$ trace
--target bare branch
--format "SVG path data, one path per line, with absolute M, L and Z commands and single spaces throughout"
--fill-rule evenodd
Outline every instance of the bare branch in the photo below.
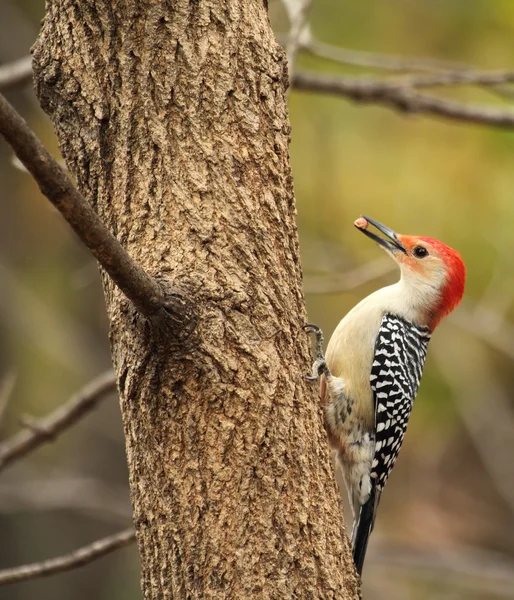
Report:
M 399 86 L 397 82 L 392 84 L 388 82 L 377 81 L 372 79 L 357 79 L 306 73 L 298 73 L 294 75 L 293 86 L 296 90 L 318 92 L 338 95 L 352 100 L 356 102 L 383 105 L 408 114 L 430 114 L 459 121 L 506 128 L 514 128 L 514 110 L 501 110 L 481 105 L 467 104 L 417 93 L 407 85 Z
M 142 314 L 153 319 L 175 320 L 175 327 L 187 328 L 192 317 L 188 314 L 186 301 L 178 291 L 174 290 L 165 297 L 162 287 L 141 268 L 137 265 L 101 220 L 92 207 L 75 187 L 64 171 L 47 151 L 22 118 L 0 94 L 0 132 L 12 148 L 17 156 L 37 182 L 42 192 L 61 213 L 79 237 L 122 291 Z
M 309 24 L 305 24 L 298 37 L 299 49 L 305 50 L 315 56 L 341 64 L 367 68 L 406 73 L 420 72 L 431 73 L 432 76 L 409 76 L 403 79 L 391 79 L 387 81 L 395 85 L 408 85 L 412 87 L 424 87 L 447 86 L 462 84 L 483 86 L 496 95 L 508 100 L 513 100 L 514 92 L 508 84 L 513 81 L 514 75 L 513 71 L 482 72 L 468 64 L 427 58 L 405 57 L 349 49 L 320 42 L 313 37 Z M 278 38 L 285 47 L 289 38 L 284 34 L 278 34 Z M 290 0 L 283 0 L 291 20 L 291 12 L 289 8 Z
M 366 68 L 379 69 L 398 72 L 421 71 L 429 72 L 466 71 L 472 68 L 462 63 L 421 57 L 407 57 L 349 49 L 320 42 L 312 37 L 302 36 L 302 48 L 314 55 L 329 60 L 343 64 Z
M 31 81 L 32 79 L 32 56 L 27 56 L 17 60 L 0 66 L 0 91 L 3 92 L 6 90 L 22 85 Z
M 13 461 L 19 459 L 43 444 L 53 440 L 60 434 L 97 406 L 99 402 L 116 389 L 116 382 L 114 374 L 110 371 L 97 377 L 89 383 L 66 403 L 61 406 L 48 416 L 32 423 L 31 427 L 21 431 L 5 442 L 0 445 L 0 471 Z
M 289 77 L 291 82 L 294 75 L 296 55 L 301 46 L 301 39 L 302 33 L 307 26 L 307 17 L 311 6 L 312 0 L 282 0 L 283 4 L 287 11 L 290 22 L 290 30 L 286 46 L 286 53 L 288 61 Z
M 310 30 L 306 26 L 300 37 L 300 47 L 315 56 L 345 65 L 407 73 L 419 71 L 434 73 L 434 84 L 420 82 L 419 87 L 441 86 L 461 84 L 488 86 L 489 91 L 505 99 L 510 100 L 514 98 L 514 91 L 505 84 L 513 80 L 513 71 L 508 71 L 493 73 L 482 73 L 470 65 L 463 63 L 426 58 L 412 57 L 405 57 L 354 50 L 323 43 L 313 38 Z M 414 81 L 410 85 L 416 85 Z
M 309 25 L 306 25 L 300 34 L 300 48 L 315 56 L 345 65 L 403 73 L 412 72 L 457 72 L 472 71 L 476 68 L 466 63 L 423 57 L 409 57 L 351 49 L 322 42 L 314 38 Z M 284 33 L 277 33 L 277 38 L 283 46 L 287 43 L 288 35 Z M 282 0 L 292 21 L 288 5 L 291 0 Z
M 429 73 L 410 75 L 385 79 L 371 79 L 372 83 L 409 87 L 428 87 L 460 85 L 499 86 L 514 82 L 514 70 L 481 71 L 467 64 L 432 60 L 434 59 L 400 57 L 357 51 L 322 43 L 313 38 L 309 25 L 307 23 L 298 34 L 298 49 L 304 49 L 316 56 L 342 64 L 372 68 L 377 68 L 399 72 L 428 71 Z M 292 0 L 283 0 L 285 5 L 289 4 Z M 512 92 L 507 90 L 508 95 L 512 98 Z M 287 39 L 282 34 L 281 39 Z M 288 10 L 290 17 L 292 13 Z
M 20 171 L 29 175 L 30 175 L 29 171 L 28 170 L 15 154 L 13 154 L 11 158 L 11 163 L 13 167 Z M 60 160 L 56 162 L 58 163 L 58 165 L 68 174 L 68 170 L 64 160 Z
M 399 77 L 386 79 L 384 83 L 392 87 L 410 87 L 414 88 L 435 87 L 462 85 L 487 86 L 496 86 L 514 82 L 514 71 L 506 70 L 499 71 L 460 71 Z
M 106 537 L 74 551 L 69 554 L 39 562 L 20 566 L 8 569 L 0 570 L 0 585 L 4 585 L 44 577 L 83 566 L 116 550 L 132 543 L 135 539 L 135 532 L 132 527 L 110 536 Z

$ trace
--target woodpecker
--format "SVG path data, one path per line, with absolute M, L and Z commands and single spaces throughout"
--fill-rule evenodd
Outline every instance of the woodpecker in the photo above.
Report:
M 436 239 L 398 234 L 375 220 L 363 216 L 355 221 L 355 226 L 385 250 L 400 267 L 401 277 L 397 283 L 378 290 L 361 301 L 340 321 L 331 338 L 324 357 L 322 331 L 316 325 L 306 324 L 303 329 L 316 335 L 315 359 L 309 380 L 321 378 L 320 391 L 328 437 L 342 470 L 353 513 L 352 546 L 356 570 L 361 576 L 368 543 L 382 491 L 398 456 L 421 377 L 429 340 L 438 323 L 459 304 L 464 291 L 465 267 L 459 253 Z M 382 237 L 368 230 L 369 223 L 382 233 Z

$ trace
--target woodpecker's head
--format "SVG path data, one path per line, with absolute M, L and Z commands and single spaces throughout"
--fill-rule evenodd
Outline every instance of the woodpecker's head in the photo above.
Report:
M 363 216 L 355 221 L 355 226 L 366 235 L 378 243 L 399 265 L 403 280 L 408 287 L 416 296 L 422 310 L 426 311 L 426 320 L 429 327 L 433 330 L 443 317 L 449 314 L 460 302 L 464 292 L 465 276 L 465 266 L 458 252 L 435 239 L 424 237 L 401 235 L 372 219 Z M 368 223 L 372 225 L 385 235 L 385 239 L 367 230 Z

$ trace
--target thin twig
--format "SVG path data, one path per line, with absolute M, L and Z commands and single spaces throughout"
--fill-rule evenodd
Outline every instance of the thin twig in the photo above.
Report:
M 442 86 L 460 83 L 487 86 L 488 91 L 492 92 L 498 96 L 511 101 L 514 97 L 514 91 L 506 83 L 511 81 L 512 71 L 504 72 L 504 77 L 498 72 L 499 82 L 489 79 L 489 74 L 484 72 L 485 80 L 481 81 L 482 73 L 470 65 L 452 61 L 447 61 L 427 58 L 405 57 L 354 50 L 323 43 L 313 38 L 310 30 L 307 26 L 302 32 L 300 39 L 301 48 L 315 56 L 345 65 L 407 73 L 418 72 L 432 72 L 439 82 L 432 84 Z
M 0 471 L 14 461 L 21 458 L 41 445 L 50 441 L 75 423 L 82 417 L 96 407 L 99 402 L 116 389 L 116 382 L 114 374 L 110 371 L 99 376 L 90 382 L 68 401 L 46 417 L 34 422 L 31 427 L 21 431 L 0 445 Z
M 299 49 L 303 49 L 315 56 L 346 65 L 404 73 L 414 73 L 418 72 L 430 73 L 433 78 L 429 77 L 424 80 L 423 75 L 409 76 L 403 79 L 404 84 L 409 83 L 411 87 L 425 87 L 448 86 L 463 84 L 481 86 L 500 97 L 511 101 L 514 97 L 514 92 L 509 85 L 513 80 L 514 75 L 512 71 L 483 72 L 468 64 L 427 58 L 405 57 L 354 50 L 328 44 L 318 41 L 313 37 L 309 24 L 306 24 L 299 35 Z M 289 37 L 282 34 L 277 34 L 278 38 L 285 46 Z M 388 80 L 394 84 L 396 80 Z M 401 85 L 402 79 L 397 80 Z
M 502 70 L 498 71 L 461 71 L 407 76 L 391 78 L 384 80 L 384 84 L 391 87 L 408 87 L 412 88 L 439 87 L 461 85 L 488 86 L 495 86 L 514 82 L 514 71 L 510 70 Z M 377 83 L 380 83 L 377 79 Z
M 351 49 L 322 42 L 314 38 L 309 25 L 305 25 L 300 36 L 300 49 L 304 50 L 315 56 L 344 65 L 402 73 L 425 72 L 425 73 L 470 72 L 476 71 L 476 67 L 462 62 L 422 57 L 411 57 Z M 282 33 L 276 33 L 277 38 L 282 45 L 287 44 L 288 34 Z M 285 0 L 283 4 L 287 8 Z
M 30 175 L 29 171 L 28 170 L 15 154 L 13 154 L 11 158 L 11 163 L 13 167 L 20 171 L 29 175 Z M 57 161 L 57 162 L 62 169 L 68 174 L 68 170 L 64 160 L 62 160 Z
M 116 550 L 132 543 L 135 539 L 135 533 L 132 527 L 113 535 L 103 538 L 63 556 L 58 557 L 39 562 L 2 570 L 0 570 L 0 585 L 4 585 L 44 577 L 83 566 Z
M 0 91 L 3 92 L 6 90 L 22 85 L 31 81 L 32 79 L 32 56 L 27 56 L 22 58 L 0 66 Z
M 300 39 L 302 48 L 316 56 L 346 65 L 397 72 L 413 72 L 417 71 L 428 72 L 434 72 L 463 71 L 472 70 L 471 66 L 459 62 L 439 60 L 431 58 L 419 57 L 407 57 L 349 49 L 320 42 L 312 37 L 310 30 L 305 30 Z
M 462 65 L 457 63 L 431 62 L 427 59 L 401 59 L 397 62 L 389 63 L 388 55 L 369 54 L 377 60 L 367 64 L 365 60 L 360 63 L 345 60 L 345 56 L 368 56 L 369 53 L 362 53 L 321 43 L 312 39 L 310 31 L 307 24 L 304 29 L 300 32 L 299 45 L 301 49 L 306 49 L 317 56 L 345 64 L 357 64 L 364 67 L 378 67 L 404 73 L 411 71 L 424 70 L 429 72 L 392 77 L 382 79 L 366 77 L 352 79 L 348 81 L 363 81 L 378 85 L 397 87 L 438 87 L 460 85 L 493 86 L 500 86 L 514 82 L 514 73 L 513 69 L 507 70 L 482 71 L 467 65 Z M 384 58 L 384 63 L 379 62 Z M 424 69 L 419 65 L 425 65 Z
M 458 121 L 507 128 L 514 128 L 514 110 L 501 110 L 481 105 L 467 104 L 417 93 L 407 86 L 401 86 L 371 79 L 358 79 L 307 73 L 296 73 L 293 82 L 293 87 L 298 90 L 338 95 L 352 100 L 356 102 L 383 105 L 408 114 L 430 114 Z
M 142 314 L 148 317 L 162 316 L 165 320 L 168 315 L 182 320 L 185 308 L 185 301 L 177 291 L 173 307 L 167 305 L 161 286 L 141 268 L 137 265 L 101 220 L 92 207 L 75 187 L 65 172 L 50 155 L 22 118 L 0 94 L 0 132 L 12 148 L 17 156 L 37 182 L 42 192 L 61 213 L 79 237 L 118 286 Z
M 301 46 L 301 40 L 302 32 L 306 26 L 308 14 L 311 6 L 312 0 L 282 0 L 283 4 L 287 11 L 290 23 L 290 29 L 286 46 L 286 53 L 288 62 L 289 76 L 291 82 L 294 76 L 296 56 Z

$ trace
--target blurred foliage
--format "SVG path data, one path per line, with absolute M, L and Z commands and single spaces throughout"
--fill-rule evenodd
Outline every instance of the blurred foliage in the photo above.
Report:
M 437 237 L 461 251 L 469 270 L 466 298 L 461 311 L 442 325 L 433 338 L 423 380 L 402 453 L 382 501 L 365 573 L 366 599 L 514 598 L 514 422 L 512 398 L 514 347 L 514 271 L 513 132 L 397 114 L 386 108 L 359 106 L 337 98 L 292 91 L 290 98 L 292 130 L 291 157 L 298 208 L 298 221 L 306 283 L 312 278 L 361 268 L 378 258 L 379 250 L 353 229 L 353 220 L 363 212 L 402 232 Z M 26 174 L 12 168 L 10 151 L 0 143 L 0 181 L 4 199 L 0 206 L 0 373 L 16 372 L 18 378 L 0 433 L 3 438 L 18 429 L 20 414 L 43 415 L 58 405 L 85 381 L 109 366 L 107 323 L 96 266 Z M 112 399 L 60 440 L 3 473 L 0 482 L 0 568 L 61 554 L 123 527 L 131 518 L 119 410 Z M 364 0 L 313 0 L 310 22 L 318 40 L 348 48 L 407 56 L 424 56 L 492 69 L 513 68 L 514 3 L 510 0 Z M 130 547 L 78 571 L 40 581 L 0 589 L 0 599 L 55 598 L 140 598 L 136 550 Z M 0 63 L 25 55 L 35 38 L 44 9 L 42 0 L 1 0 L 0 5 Z M 390 272 L 352 290 L 307 296 L 309 319 L 324 328 L 327 339 L 341 317 L 364 296 L 397 277 Z M 53 153 L 58 149 L 51 128 L 29 87 L 8 95 Z M 459 570 L 415 563 L 416 556 L 463 556 L 464 547 L 479 556 Z M 297 68 L 355 75 L 365 71 L 300 53 Z M 447 93 L 460 99 L 506 105 L 506 101 L 489 93 L 465 88 Z M 288 24 L 279 0 L 270 1 L 270 14 L 276 32 L 287 33 Z M 98 494 L 98 488 L 108 492 L 105 510 L 87 506 L 88 494 Z M 71 500 L 65 508 L 54 500 L 61 485 Z M 395 548 L 407 548 L 408 561 L 395 561 Z M 40 494 L 32 491 L 41 482 Z

